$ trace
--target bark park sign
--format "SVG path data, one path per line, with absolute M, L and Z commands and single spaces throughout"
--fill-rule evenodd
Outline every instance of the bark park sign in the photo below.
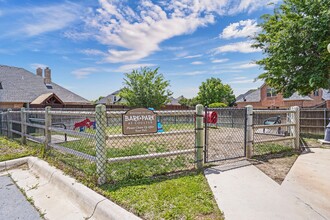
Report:
M 126 135 L 139 134 L 156 133 L 157 131 L 157 113 L 156 115 L 153 111 L 143 108 L 136 108 L 138 109 L 133 109 L 128 111 L 124 114 L 122 116 L 122 122 L 123 134 Z

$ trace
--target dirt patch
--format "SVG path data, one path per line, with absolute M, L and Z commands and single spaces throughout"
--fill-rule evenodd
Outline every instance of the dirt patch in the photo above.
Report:
M 267 161 L 258 161 L 254 162 L 254 165 L 279 184 L 281 184 L 290 170 L 299 155 L 298 156 L 298 153 L 292 155 L 283 157 L 275 158 L 268 159 Z

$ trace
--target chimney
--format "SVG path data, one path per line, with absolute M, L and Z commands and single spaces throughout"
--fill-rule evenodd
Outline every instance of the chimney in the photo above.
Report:
M 44 83 L 47 84 L 51 84 L 51 69 L 48 68 L 50 67 L 46 67 L 46 69 L 44 71 Z
M 40 67 L 36 69 L 36 75 L 42 77 L 42 72 L 43 72 L 41 68 Z

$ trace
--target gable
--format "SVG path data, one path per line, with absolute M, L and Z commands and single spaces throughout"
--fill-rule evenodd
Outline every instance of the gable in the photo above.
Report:
M 50 104 L 48 105 L 60 104 L 64 104 L 62 100 L 56 95 L 53 93 L 46 93 L 41 95 L 31 102 L 31 104 L 35 104 L 37 105 L 41 104 L 45 105 Z

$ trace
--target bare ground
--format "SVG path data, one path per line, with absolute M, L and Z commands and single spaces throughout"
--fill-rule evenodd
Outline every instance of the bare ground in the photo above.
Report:
M 299 155 L 297 153 L 289 156 L 287 155 L 283 157 L 275 158 L 271 158 L 266 161 L 254 161 L 254 165 L 279 184 L 281 184 L 290 170 Z
M 272 154 L 273 158 L 267 158 L 263 160 L 254 161 L 254 165 L 279 184 L 281 184 L 290 170 L 299 155 L 299 152 L 293 152 L 295 153 L 280 155 L 273 155 Z M 301 141 L 301 144 L 303 148 L 329 148 L 330 146 L 330 145 L 323 145 L 317 140 L 319 139 L 323 139 L 319 137 L 311 137 L 307 136 L 309 137 L 303 137 Z

